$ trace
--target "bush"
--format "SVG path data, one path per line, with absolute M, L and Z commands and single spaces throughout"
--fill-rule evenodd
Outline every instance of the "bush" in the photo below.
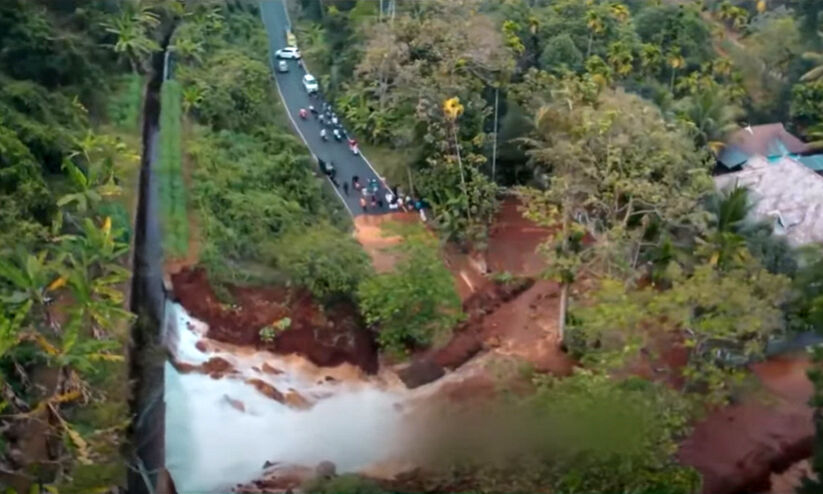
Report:
M 378 341 L 383 348 L 394 353 L 403 353 L 410 348 L 425 346 L 440 338 L 446 337 L 453 326 L 462 319 L 461 305 L 450 274 L 440 258 L 436 239 L 419 224 L 394 226 L 404 237 L 403 242 L 397 248 L 403 256 L 392 272 L 383 273 L 365 280 L 360 285 L 358 292 L 362 311 L 368 323 L 379 325 Z
M 274 248 L 275 264 L 293 283 L 307 287 L 317 298 L 337 294 L 349 294 L 354 293 L 359 282 L 370 273 L 370 262 L 362 247 L 346 232 L 336 229 L 325 222 L 306 229 L 294 229 L 281 236 Z

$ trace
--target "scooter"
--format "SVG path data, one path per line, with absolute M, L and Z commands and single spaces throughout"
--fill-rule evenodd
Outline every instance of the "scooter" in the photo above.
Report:
M 333 131 L 333 135 L 334 139 L 338 142 L 341 142 L 343 138 L 343 136 L 340 130 L 336 128 Z
M 327 133 L 326 129 L 324 127 L 320 132 L 320 138 L 325 142 L 328 140 Z
M 350 149 L 354 155 L 358 155 L 359 151 L 356 140 L 352 139 L 348 139 L 348 144 Z
M 306 120 L 308 116 L 308 113 L 306 109 L 305 108 L 301 108 L 299 111 L 299 115 L 301 119 Z

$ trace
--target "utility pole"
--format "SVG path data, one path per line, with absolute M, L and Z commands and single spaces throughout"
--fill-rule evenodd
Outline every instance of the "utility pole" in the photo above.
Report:
M 496 155 L 497 151 L 498 131 L 498 115 L 499 87 L 499 83 L 495 87 L 494 119 L 494 136 L 493 145 L 492 168 L 492 174 L 491 172 L 492 181 L 496 183 Z

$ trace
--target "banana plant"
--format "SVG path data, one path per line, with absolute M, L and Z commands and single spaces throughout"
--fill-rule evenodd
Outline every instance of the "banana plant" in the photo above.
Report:
M 60 278 L 55 279 L 56 271 L 55 263 L 47 258 L 48 254 L 45 250 L 36 254 L 20 253 L 0 259 L 0 281 L 5 282 L 8 289 L 0 293 L 0 300 L 7 304 L 18 306 L 31 302 L 39 306 L 43 306 L 48 302 L 48 291 L 60 288 Z

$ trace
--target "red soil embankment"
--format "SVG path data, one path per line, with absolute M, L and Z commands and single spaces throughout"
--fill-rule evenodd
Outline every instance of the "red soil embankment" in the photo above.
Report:
M 308 292 L 291 290 L 281 287 L 227 287 L 234 301 L 230 305 L 221 303 L 215 294 L 203 269 L 185 269 L 172 275 L 174 295 L 192 316 L 208 324 L 208 337 L 215 340 L 243 346 L 251 346 L 281 354 L 298 354 L 304 356 L 316 365 L 331 367 L 347 362 L 360 367 L 367 373 L 374 373 L 378 370 L 377 350 L 371 333 L 365 328 L 356 308 L 351 303 L 339 302 L 325 308 L 317 304 Z M 275 336 L 272 342 L 263 342 L 260 337 L 260 329 L 284 318 L 292 319 L 289 328 Z
M 522 216 L 520 202 L 515 199 L 506 199 L 501 204 L 500 209 L 490 230 L 486 258 L 488 270 L 495 272 L 509 272 L 521 276 L 538 277 L 546 267 L 545 257 L 538 252 L 538 247 L 547 240 L 552 231 L 548 228 L 542 227 Z
M 698 424 L 689 438 L 682 443 L 678 455 L 683 464 L 693 466 L 703 475 L 703 494 L 738 494 L 769 491 L 771 472 L 782 472 L 793 464 L 811 455 L 814 432 L 811 409 L 807 403 L 813 392 L 812 384 L 805 375 L 810 362 L 805 357 L 783 357 L 753 365 L 752 369 L 767 392 L 765 396 L 750 396 L 741 403 L 715 411 Z

